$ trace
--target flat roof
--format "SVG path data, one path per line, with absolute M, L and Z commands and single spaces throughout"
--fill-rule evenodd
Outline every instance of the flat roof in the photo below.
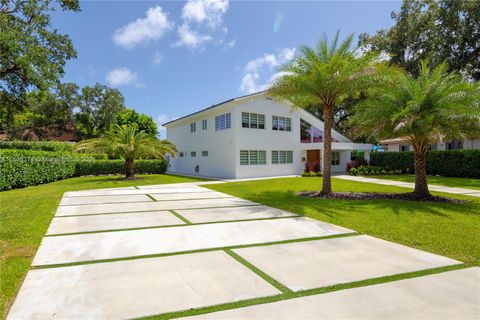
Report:
M 200 110 L 195 112 L 176 119 L 170 121 L 163 124 L 161 125 L 163 126 L 179 121 L 198 114 L 211 109 L 218 107 L 227 103 L 242 99 L 253 96 L 265 93 L 269 90 L 263 90 L 265 91 L 261 91 L 254 93 L 245 95 L 229 99 L 206 108 Z

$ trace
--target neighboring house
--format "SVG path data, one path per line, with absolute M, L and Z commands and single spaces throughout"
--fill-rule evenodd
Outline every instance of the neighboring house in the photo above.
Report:
M 473 149 L 480 149 L 480 138 L 476 139 L 455 140 L 451 141 L 444 141 L 433 144 L 430 146 L 430 150 L 450 150 Z M 387 152 L 413 151 L 413 149 L 405 138 L 395 138 L 391 139 L 385 140 L 380 141 L 380 146 Z
M 232 99 L 172 121 L 165 123 L 167 139 L 175 144 L 178 151 L 176 157 L 170 159 L 169 172 L 174 173 L 224 178 L 242 178 L 300 174 L 307 165 L 312 169 L 321 170 L 323 145 L 323 122 L 303 109 L 293 108 L 290 103 L 273 101 L 265 91 Z M 344 172 L 352 150 L 365 150 L 368 154 L 371 144 L 357 144 L 333 130 L 332 157 L 332 172 Z

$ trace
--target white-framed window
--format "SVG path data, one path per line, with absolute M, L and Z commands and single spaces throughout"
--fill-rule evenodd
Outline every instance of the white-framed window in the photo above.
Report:
M 340 165 L 340 152 L 335 152 L 334 150 L 331 154 L 331 165 Z
M 184 152 L 179 152 L 179 157 L 184 157 Z
M 454 141 L 447 142 L 446 145 L 446 150 L 459 150 L 463 149 L 463 141 L 461 140 L 452 140 Z
M 191 133 L 196 132 L 196 123 L 194 122 L 190 124 L 190 131 Z
M 281 131 L 286 131 L 291 132 L 292 130 L 292 122 L 291 118 L 286 117 L 272 116 L 272 130 Z
M 240 150 L 240 165 L 262 165 L 266 164 L 266 151 L 262 150 Z
M 202 155 L 203 157 L 207 157 L 208 155 L 208 151 L 202 151 Z
M 196 157 L 196 152 L 194 151 L 191 152 L 191 157 Z
M 410 146 L 407 144 L 403 145 L 400 145 L 399 148 L 400 151 L 405 152 L 410 151 Z
M 271 157 L 272 164 L 292 164 L 293 162 L 293 151 L 284 151 L 282 150 L 278 151 L 274 150 L 271 152 L 272 158 Z
M 265 115 L 261 114 L 252 113 L 242 112 L 242 127 L 244 128 L 248 128 L 265 129 Z
M 228 114 L 223 114 L 215 117 L 215 130 L 222 130 L 231 128 L 231 113 L 226 113 Z
M 202 130 L 207 130 L 207 126 L 208 122 L 207 124 L 207 119 L 203 119 L 205 120 L 202 120 Z

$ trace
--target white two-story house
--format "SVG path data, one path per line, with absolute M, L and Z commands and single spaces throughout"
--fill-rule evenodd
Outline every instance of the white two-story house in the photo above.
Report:
M 176 157 L 170 159 L 169 173 L 222 178 L 244 178 L 289 175 L 298 175 L 308 167 L 309 171 L 321 171 L 323 154 L 323 122 L 303 109 L 293 108 L 291 104 L 272 100 L 265 91 L 229 100 L 169 122 L 165 123 L 167 139 L 176 145 L 178 151 Z M 333 130 L 332 157 L 332 172 L 344 172 L 352 150 L 363 150 L 367 153 L 371 148 L 371 144 L 357 144 Z

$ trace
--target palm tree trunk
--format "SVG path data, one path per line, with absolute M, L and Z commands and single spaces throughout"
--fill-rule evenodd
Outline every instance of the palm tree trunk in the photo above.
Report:
M 133 179 L 134 177 L 134 160 L 132 159 L 126 159 L 125 161 L 126 179 Z
M 332 112 L 332 106 L 326 105 L 323 108 L 324 132 L 323 169 L 323 178 L 321 194 L 328 194 L 332 193 L 331 184 L 331 144 L 332 140 L 331 135 L 333 115 Z
M 426 157 L 426 148 L 414 148 L 414 159 L 415 181 L 415 185 L 414 194 L 416 197 L 421 199 L 428 198 L 431 196 L 428 189 L 427 179 L 426 172 L 426 165 L 425 161 Z

